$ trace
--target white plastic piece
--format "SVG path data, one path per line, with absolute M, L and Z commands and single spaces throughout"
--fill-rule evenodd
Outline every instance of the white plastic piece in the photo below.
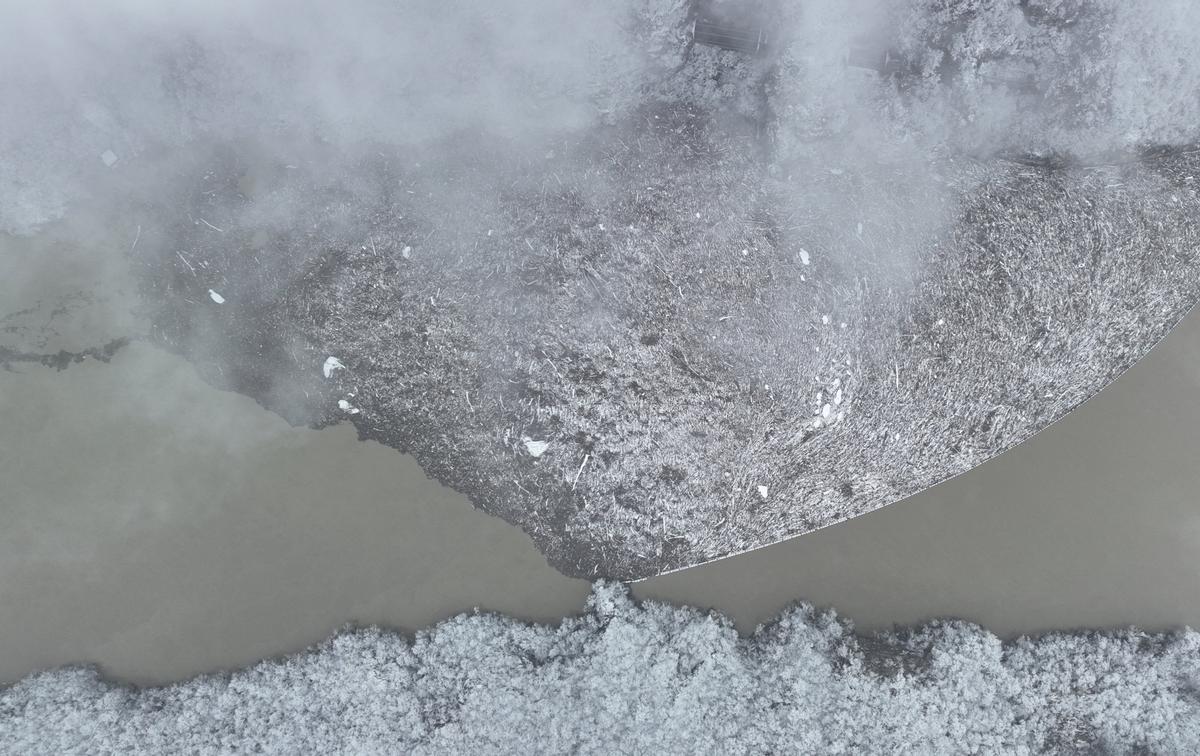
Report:
M 805 249 L 801 248 L 799 251 L 799 255 L 802 265 L 808 266 L 810 263 L 810 255 Z
M 765 485 L 758 485 L 757 488 L 759 494 L 764 500 L 768 498 L 768 487 Z
M 105 166 L 111 168 L 119 159 L 117 155 L 111 150 L 106 150 L 99 156 Z
M 339 408 L 348 414 L 354 415 L 360 413 L 360 410 L 352 405 L 346 399 L 340 399 L 338 403 Z
M 210 297 L 212 301 L 218 304 L 222 304 L 225 303 L 225 299 L 218 293 L 214 289 L 209 289 L 208 292 Z
M 344 370 L 345 366 L 336 357 L 330 356 L 325 360 L 323 367 L 323 374 L 326 379 L 329 379 L 336 370 Z
M 532 457 L 537 458 L 543 455 L 549 449 L 549 443 L 545 441 L 536 441 L 526 437 L 523 441 L 527 451 Z

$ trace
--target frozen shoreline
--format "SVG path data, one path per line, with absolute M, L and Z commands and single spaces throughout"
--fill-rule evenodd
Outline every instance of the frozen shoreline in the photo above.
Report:
M 126 681 L 162 683 L 303 648 L 349 620 L 414 631 L 475 606 L 546 623 L 578 609 L 589 585 L 554 571 L 524 535 L 427 479 L 411 459 L 374 443 L 361 443 L 348 423 L 320 430 L 292 428 L 242 395 L 214 390 L 184 361 L 136 340 L 105 364 L 90 359 L 59 372 L 49 365 L 19 363 L 0 373 L 0 409 L 9 453 L 0 460 L 9 505 L 0 511 L 0 603 L 27 608 L 0 621 L 0 682 L 13 682 L 33 670 L 88 660 Z M 1194 503 L 1197 476 L 1191 464 L 1200 345 L 1200 312 L 1116 383 L 1037 437 L 979 468 L 892 507 L 787 542 L 633 585 L 637 597 L 720 609 L 747 635 L 796 598 L 836 610 L 864 630 L 919 624 L 932 617 L 957 617 L 980 624 L 1003 639 L 1055 629 L 1138 626 L 1156 632 L 1186 624 L 1200 626 L 1194 555 L 1199 532 Z M 95 308 L 75 313 L 65 332 L 31 331 L 27 336 L 76 349 L 76 322 L 113 334 L 100 299 Z
M 50 365 L 19 363 L 0 373 L 0 407 L 9 454 L 0 459 L 9 506 L 0 510 L 0 603 L 27 608 L 0 621 L 0 682 L 11 682 L 39 668 L 90 660 L 125 680 L 157 684 L 302 648 L 351 620 L 413 631 L 475 606 L 536 621 L 549 622 L 580 607 L 588 585 L 554 571 L 523 534 L 427 479 L 412 460 L 374 443 L 361 443 L 347 423 L 318 431 L 292 427 L 239 394 L 218 391 L 200 380 L 192 365 L 136 339 L 106 364 L 90 359 L 59 372 Z M 719 609 L 746 635 L 798 597 L 852 619 L 861 630 L 916 624 L 933 617 L 963 617 L 1006 639 L 1051 629 L 1139 626 L 1154 631 L 1200 622 L 1193 557 L 1199 533 L 1194 503 L 1197 476 L 1191 464 L 1200 345 L 1200 312 L 1118 381 L 1045 432 L 974 471 L 892 507 L 784 543 L 633 585 L 638 597 Z M 28 350 L 42 340 L 77 351 L 85 321 L 98 336 L 118 333 L 101 298 L 93 308 L 54 320 L 65 332 L 30 330 Z M 51 311 L 60 302 L 39 291 L 28 293 Z

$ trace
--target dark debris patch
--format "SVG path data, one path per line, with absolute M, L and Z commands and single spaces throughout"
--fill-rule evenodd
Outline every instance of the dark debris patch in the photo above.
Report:
M 129 338 L 117 338 L 99 347 L 94 347 L 75 352 L 63 350 L 53 353 L 39 353 L 23 351 L 0 346 L 0 368 L 12 370 L 14 364 L 22 363 L 29 364 L 38 364 L 61 372 L 73 364 L 78 364 L 89 358 L 108 364 L 118 352 L 129 344 Z

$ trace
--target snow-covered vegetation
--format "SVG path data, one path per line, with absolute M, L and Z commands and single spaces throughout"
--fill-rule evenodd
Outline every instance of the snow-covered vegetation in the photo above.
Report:
M 94 669 L 72 668 L 38 674 L 0 692 L 0 751 L 13 754 L 206 753 L 820 753 L 1000 754 L 1005 753 L 1195 753 L 1200 747 L 1200 635 L 1190 631 L 1158 636 L 1139 632 L 1057 634 L 1005 643 L 975 625 L 950 621 L 874 636 L 860 636 L 834 614 L 798 605 L 745 639 L 722 616 L 656 603 L 635 605 L 621 585 L 598 583 L 583 615 L 550 628 L 492 615 L 463 615 L 410 638 L 377 629 L 348 630 L 303 653 L 227 674 L 205 676 L 160 688 L 134 689 L 108 683 Z
M 898 140 L 911 141 L 920 149 L 953 148 L 988 156 L 999 148 L 1093 156 L 1134 146 L 1192 142 L 1200 115 L 1200 68 L 1193 52 L 1200 47 L 1200 7 L 1189 0 L 1126 2 L 1122 0 L 854 0 L 820 0 L 783 5 L 789 13 L 789 41 L 781 55 L 773 104 L 779 115 L 780 136 L 792 150 L 814 135 L 857 132 L 862 145 Z M 842 63 L 847 49 L 857 48 L 857 60 L 891 58 L 884 75 L 848 78 Z

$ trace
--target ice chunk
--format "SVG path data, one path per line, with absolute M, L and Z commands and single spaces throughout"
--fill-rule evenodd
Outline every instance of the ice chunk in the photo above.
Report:
M 330 378 L 336 370 L 344 370 L 345 366 L 336 357 L 330 356 L 325 360 L 323 367 L 323 374 L 326 379 Z
M 799 251 L 799 257 L 802 264 L 806 266 L 810 264 L 810 255 L 805 249 L 801 248 Z
M 209 289 L 208 292 L 210 297 L 212 301 L 218 304 L 222 304 L 226 301 L 222 296 L 213 289 Z
M 119 159 L 117 155 L 111 150 L 105 150 L 100 156 L 100 158 L 106 167 L 112 167 Z
M 527 437 L 522 440 L 528 452 L 532 457 L 537 458 L 543 455 L 549 449 L 549 443 L 545 441 L 536 441 Z

